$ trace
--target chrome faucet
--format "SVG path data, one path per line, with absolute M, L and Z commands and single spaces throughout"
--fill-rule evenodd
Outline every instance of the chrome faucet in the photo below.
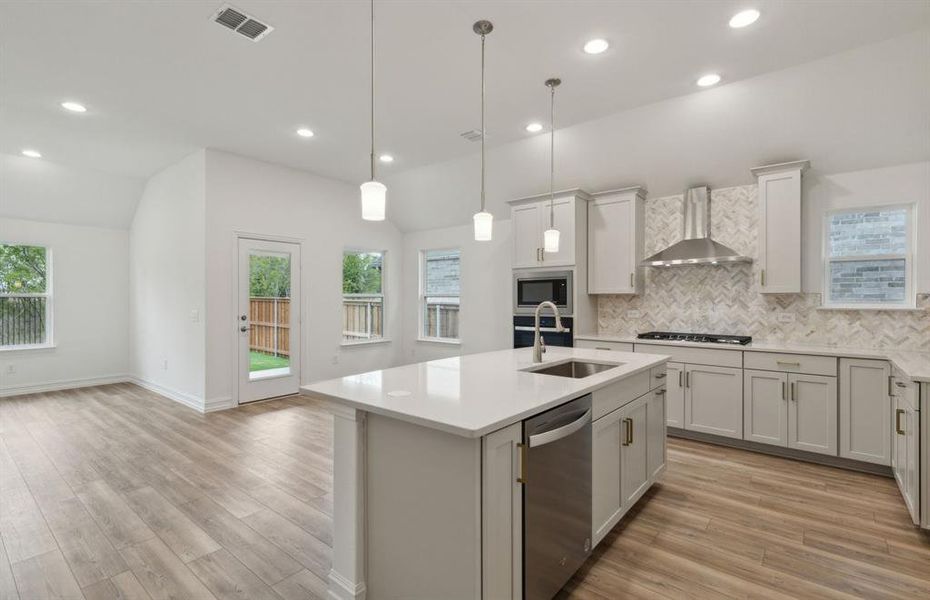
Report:
M 540 332 L 540 312 L 543 307 L 548 305 L 554 313 L 556 330 L 559 332 L 565 331 L 560 319 L 560 315 L 557 307 L 552 301 L 543 301 L 535 308 L 535 315 L 533 355 L 533 362 L 538 363 L 542 362 L 542 355 L 546 350 L 545 344 Z

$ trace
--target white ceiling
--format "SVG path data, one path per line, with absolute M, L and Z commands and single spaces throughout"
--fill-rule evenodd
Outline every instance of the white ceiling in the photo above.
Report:
M 221 1 L 153 2 L 5 2 L 0 3 L 0 153 L 18 154 L 24 146 L 40 149 L 48 162 L 123 176 L 146 177 L 200 147 L 213 147 L 353 182 L 367 178 L 368 2 L 234 0 L 232 4 L 274 25 L 275 31 L 255 44 L 209 21 Z M 474 153 L 477 145 L 460 139 L 459 133 L 478 126 L 479 43 L 470 26 L 478 18 L 492 19 L 496 29 L 488 38 L 489 143 L 499 145 L 529 136 L 522 126 L 547 115 L 546 77 L 559 74 L 558 121 L 563 127 L 695 91 L 694 79 L 707 71 L 720 71 L 726 84 L 930 26 L 930 3 L 925 1 L 859 0 L 855 2 L 760 0 L 749 3 L 763 11 L 761 20 L 744 30 L 729 30 L 726 20 L 747 3 L 742 0 L 586 2 L 380 0 L 376 2 L 379 149 L 396 155 L 396 163 L 379 168 L 389 174 Z M 588 56 L 579 51 L 583 41 L 597 35 L 611 40 L 612 48 L 601 56 Z M 66 113 L 57 106 L 64 99 L 80 100 L 90 108 L 84 116 Z M 293 135 L 298 124 L 311 127 L 318 135 L 309 141 Z

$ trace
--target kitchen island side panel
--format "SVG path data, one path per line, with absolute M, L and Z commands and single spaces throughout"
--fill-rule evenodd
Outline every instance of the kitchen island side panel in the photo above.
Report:
M 366 459 L 367 463 L 367 600 L 406 598 L 479 599 L 481 595 L 481 440 L 467 438 L 369 413 L 367 425 Z

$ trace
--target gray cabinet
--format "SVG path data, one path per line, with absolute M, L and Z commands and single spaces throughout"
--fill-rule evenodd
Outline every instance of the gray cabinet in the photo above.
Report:
M 894 404 L 894 442 L 892 446 L 892 470 L 913 522 L 918 525 L 920 518 L 920 441 L 920 427 L 918 389 L 913 381 L 897 377 L 894 382 L 895 387 Z
M 891 465 L 892 427 L 892 401 L 889 388 L 890 376 L 890 366 L 886 361 L 842 358 L 840 362 L 840 456 L 847 458 L 884 465 Z
M 789 392 L 788 419 L 788 448 L 835 456 L 837 455 L 837 401 L 836 378 L 827 376 L 795 374 L 788 375 Z
M 685 386 L 685 417 L 684 429 L 733 438 L 743 438 L 743 392 L 742 369 L 689 364 L 685 366 L 684 378 Z
M 755 442 L 787 447 L 788 443 L 788 373 L 751 370 L 746 369 L 744 373 L 744 426 L 743 439 Z

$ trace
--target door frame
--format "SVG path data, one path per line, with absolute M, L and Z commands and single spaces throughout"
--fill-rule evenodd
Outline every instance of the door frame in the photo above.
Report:
M 297 366 L 299 370 L 298 377 L 298 386 L 305 384 L 304 375 L 309 364 L 308 345 L 303 331 L 308 308 L 307 286 L 303 262 L 306 238 L 275 234 L 259 233 L 243 229 L 233 229 L 230 239 L 230 255 L 232 259 L 230 274 L 231 285 L 230 290 L 231 303 L 230 319 L 234 319 L 238 313 L 239 293 L 239 241 L 243 239 L 259 241 L 289 243 L 298 246 L 298 254 L 301 259 L 299 274 L 300 300 L 298 310 L 298 319 L 301 334 L 298 341 L 300 356 Z M 239 347 L 239 336 L 234 332 L 234 342 L 230 347 L 232 366 L 231 373 L 233 406 L 241 406 L 239 390 L 240 372 Z

